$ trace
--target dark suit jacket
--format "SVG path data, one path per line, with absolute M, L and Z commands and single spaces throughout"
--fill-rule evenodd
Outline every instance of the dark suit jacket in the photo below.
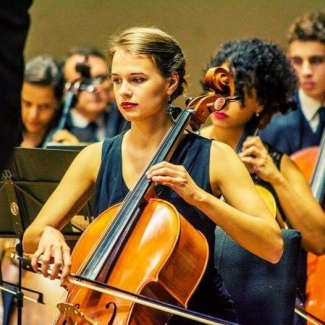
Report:
M 273 146 L 278 150 L 289 155 L 302 149 L 305 148 L 319 145 L 320 141 L 320 136 L 316 136 L 313 132 L 301 109 L 298 98 L 297 97 L 298 106 L 297 110 L 291 111 L 287 114 L 284 115 L 280 114 L 275 115 L 268 126 L 264 129 L 259 131 L 259 134 L 262 139 Z
M 120 133 L 125 130 L 129 129 L 130 125 L 123 117 L 117 108 L 116 105 L 112 105 L 107 111 L 104 115 L 105 127 L 105 138 L 110 138 Z M 72 123 L 70 115 L 68 116 L 65 128 L 75 135 L 81 142 L 94 142 L 94 135 L 88 130 L 74 126 Z
M 23 53 L 30 23 L 30 19 L 28 11 L 32 3 L 32 0 L 1 0 L 0 3 L 0 158 L 0 174 L 8 164 L 12 154 L 14 146 L 18 146 L 22 140 L 20 116 L 21 112 L 21 90 L 23 81 L 24 65 L 24 60 Z

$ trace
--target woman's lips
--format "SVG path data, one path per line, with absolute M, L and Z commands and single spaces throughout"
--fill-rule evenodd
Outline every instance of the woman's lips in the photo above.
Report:
M 229 117 L 224 113 L 220 111 L 216 111 L 218 112 L 214 112 L 214 117 L 218 119 L 225 119 Z
M 135 103 L 123 102 L 122 104 L 121 102 L 121 107 L 125 110 L 129 110 L 136 106 L 136 105 Z

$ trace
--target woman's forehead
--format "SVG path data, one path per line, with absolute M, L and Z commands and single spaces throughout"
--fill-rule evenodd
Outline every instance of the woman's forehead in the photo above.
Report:
M 118 49 L 115 53 L 113 57 L 112 63 L 111 74 L 118 74 L 122 72 L 135 73 L 142 73 L 146 71 L 154 72 L 152 71 L 158 71 L 156 66 L 153 61 L 148 55 L 131 53 L 122 49 Z

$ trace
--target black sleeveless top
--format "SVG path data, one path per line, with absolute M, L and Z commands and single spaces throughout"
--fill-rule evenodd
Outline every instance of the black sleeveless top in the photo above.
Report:
M 181 215 L 183 215 L 193 226 L 204 234 L 208 242 L 210 252 L 208 266 L 201 282 L 196 291 L 190 300 L 189 308 L 200 312 L 224 319 L 235 322 L 236 318 L 231 299 L 224 287 L 220 276 L 214 267 L 215 223 L 195 207 L 189 204 L 180 197 L 171 189 L 161 185 L 155 187 L 156 196 L 173 204 Z M 95 215 L 98 215 L 109 207 L 117 203 L 121 203 L 129 191 L 123 179 L 121 157 L 121 148 L 123 137 L 123 133 L 103 142 L 101 163 L 95 189 Z M 210 184 L 209 173 L 209 162 L 211 141 L 193 133 L 189 133 L 184 138 L 171 157 L 170 162 L 176 164 L 183 165 L 187 170 L 197 185 L 209 193 L 213 194 Z M 168 324 L 200 324 L 196 322 L 187 320 L 174 316 Z

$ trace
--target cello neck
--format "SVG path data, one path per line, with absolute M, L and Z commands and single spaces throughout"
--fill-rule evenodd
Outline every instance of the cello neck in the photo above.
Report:
M 325 130 L 324 130 L 321 141 L 318 155 L 314 170 L 312 176 L 311 183 L 311 187 L 313 194 L 316 199 L 321 205 L 322 206 L 324 206 L 325 196 Z
M 244 130 L 239 140 L 235 149 L 236 154 L 237 153 L 240 153 L 242 146 L 244 142 L 248 136 L 255 136 L 257 133 L 259 128 L 258 128 L 261 116 L 254 116 L 246 125 Z

